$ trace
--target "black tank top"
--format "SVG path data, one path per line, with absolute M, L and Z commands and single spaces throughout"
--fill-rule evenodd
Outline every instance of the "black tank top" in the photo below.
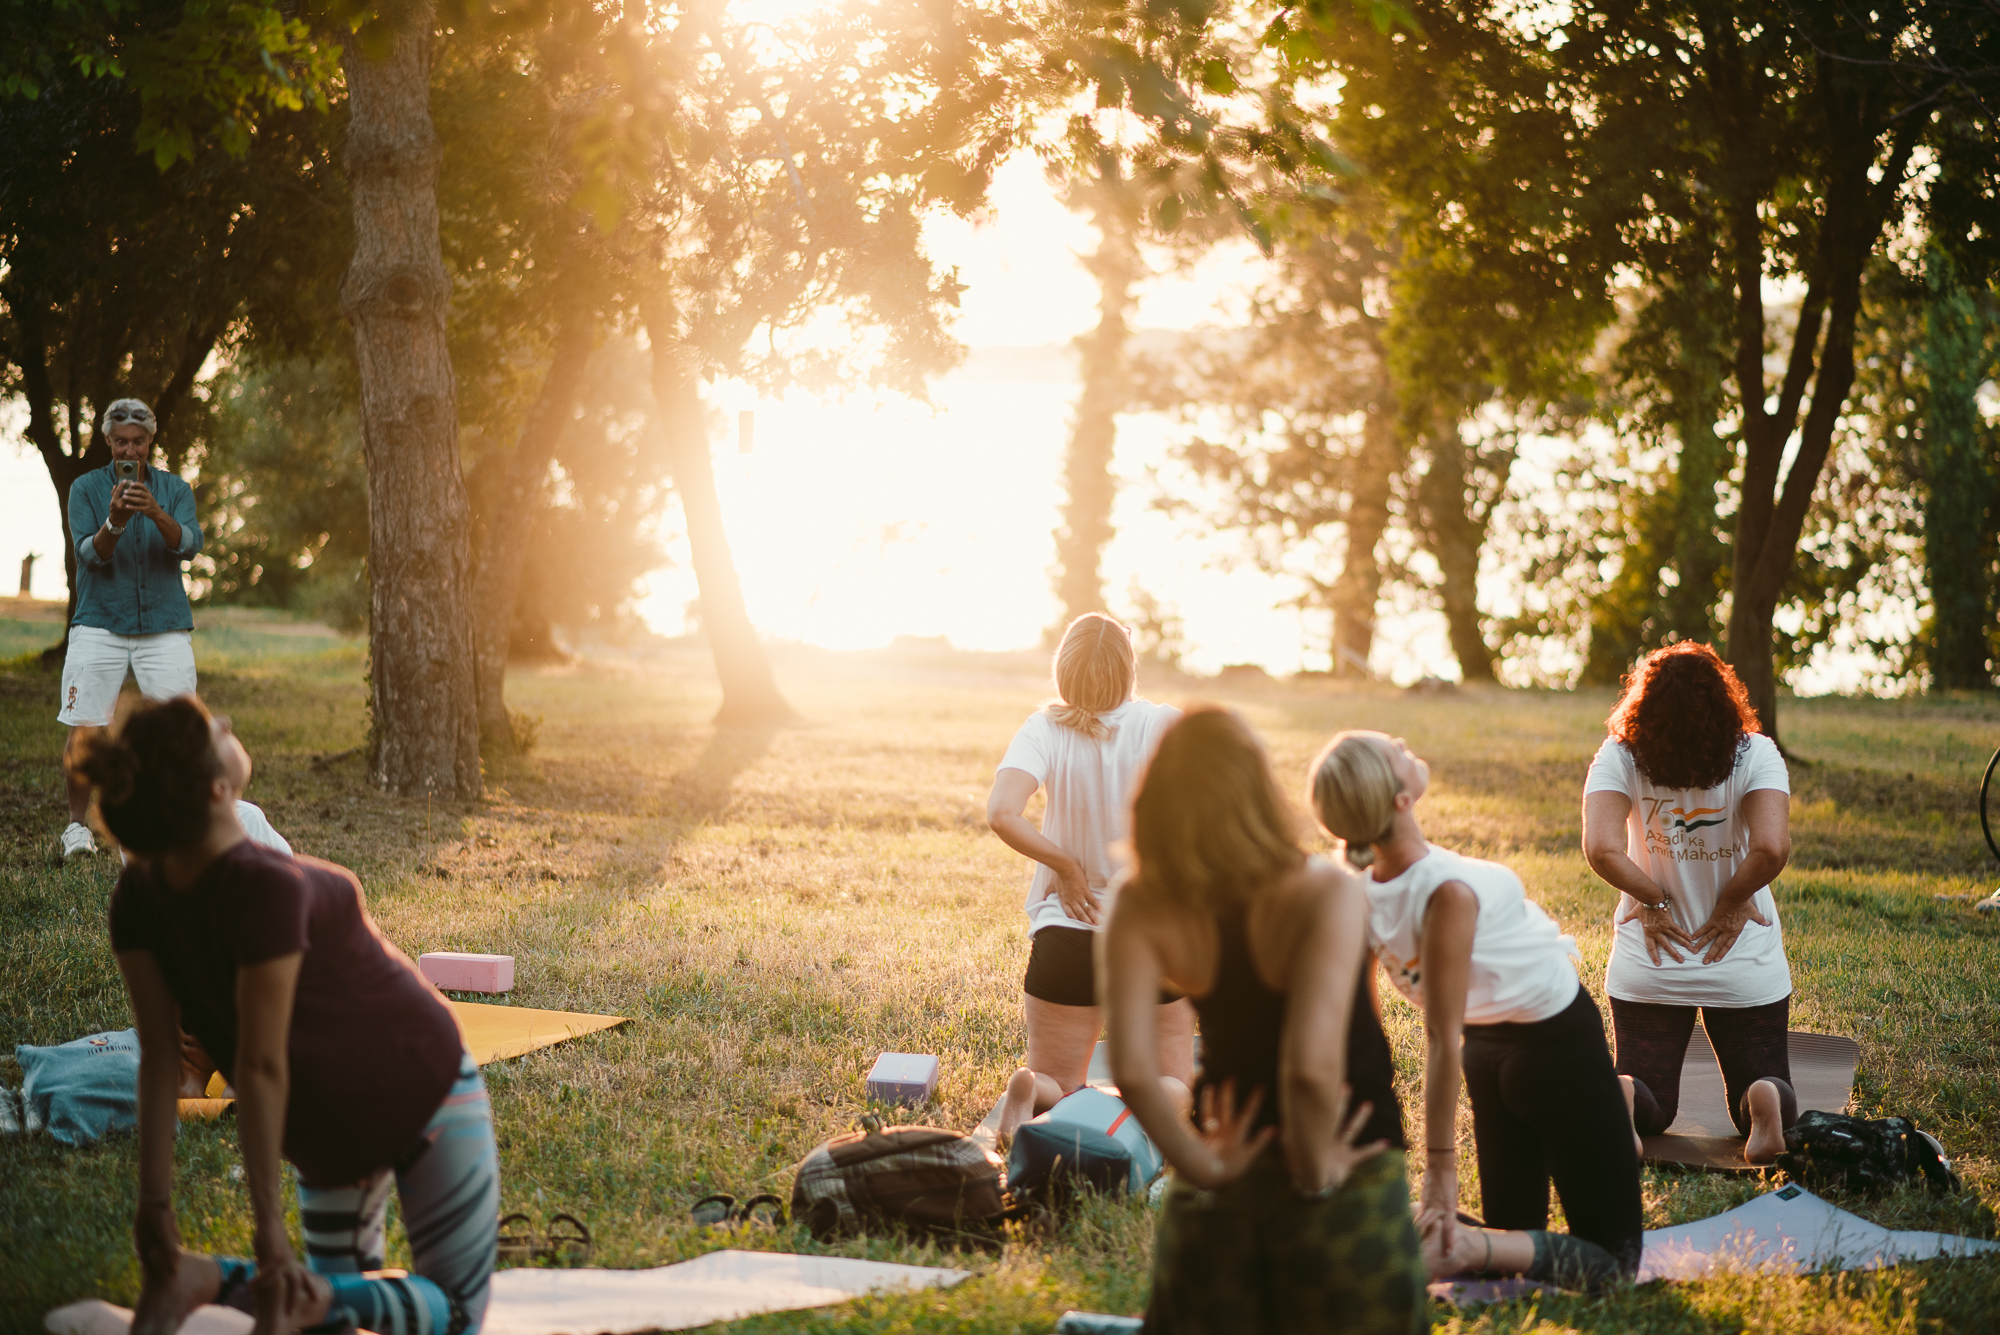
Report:
M 1191 997 L 1200 1020 L 1202 1061 L 1195 1088 L 1197 1111 L 1202 1088 L 1234 1078 L 1238 1105 L 1255 1089 L 1264 1090 L 1255 1127 L 1279 1124 L 1278 1087 L 1279 1055 L 1287 1002 L 1285 995 L 1266 986 L 1256 972 L 1247 940 L 1247 908 L 1217 917 L 1219 952 L 1215 980 L 1206 996 Z M 1405 1148 L 1400 1105 L 1393 1085 L 1393 1057 L 1368 992 L 1366 969 L 1372 966 L 1361 943 L 1356 946 L 1365 953 L 1347 1035 L 1347 1082 L 1351 1087 L 1350 1109 L 1367 1100 L 1374 1108 L 1356 1145 L 1384 1139 L 1393 1149 Z

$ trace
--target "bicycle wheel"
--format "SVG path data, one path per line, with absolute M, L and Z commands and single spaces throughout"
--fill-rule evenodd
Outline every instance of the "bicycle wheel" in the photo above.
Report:
M 1996 768 L 2000 768 L 2000 750 L 1996 750 L 1986 769 L 1982 782 L 1979 795 L 1979 815 L 1983 834 L 1989 848 L 1994 854 L 1996 859 L 2000 859 L 2000 843 L 1996 843 L 1995 837 L 1989 820 L 1989 796 Z

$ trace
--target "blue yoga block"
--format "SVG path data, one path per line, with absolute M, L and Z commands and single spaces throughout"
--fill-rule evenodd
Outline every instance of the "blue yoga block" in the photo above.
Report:
M 879 1056 L 867 1076 L 866 1089 L 869 1100 L 907 1105 L 919 1104 L 930 1098 L 938 1081 L 939 1062 L 935 1056 L 915 1054 L 884 1053 Z

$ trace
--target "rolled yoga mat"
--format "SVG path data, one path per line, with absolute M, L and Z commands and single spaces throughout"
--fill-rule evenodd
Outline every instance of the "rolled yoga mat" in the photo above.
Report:
M 1664 1135 L 1644 1137 L 1642 1159 L 1646 1162 L 1712 1171 L 1746 1173 L 1758 1170 L 1743 1159 L 1744 1137 L 1738 1134 L 1729 1111 L 1721 1072 L 1703 1025 L 1695 1025 L 1683 1064 L 1678 1116 Z M 1859 1044 L 1847 1037 L 1792 1031 L 1787 1034 L 1792 1082 L 1800 1113 L 1813 1109 L 1844 1113 L 1850 1102 Z

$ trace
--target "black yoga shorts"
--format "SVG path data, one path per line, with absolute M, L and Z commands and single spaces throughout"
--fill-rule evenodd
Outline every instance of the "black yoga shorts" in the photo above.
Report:
M 1094 946 L 1095 932 L 1082 928 L 1050 926 L 1033 933 L 1030 958 L 1022 985 L 1026 995 L 1054 1004 L 1073 1006 L 1095 1006 L 1099 1004 L 1095 989 Z M 1159 999 L 1162 1005 L 1181 999 L 1182 993 L 1162 987 Z

